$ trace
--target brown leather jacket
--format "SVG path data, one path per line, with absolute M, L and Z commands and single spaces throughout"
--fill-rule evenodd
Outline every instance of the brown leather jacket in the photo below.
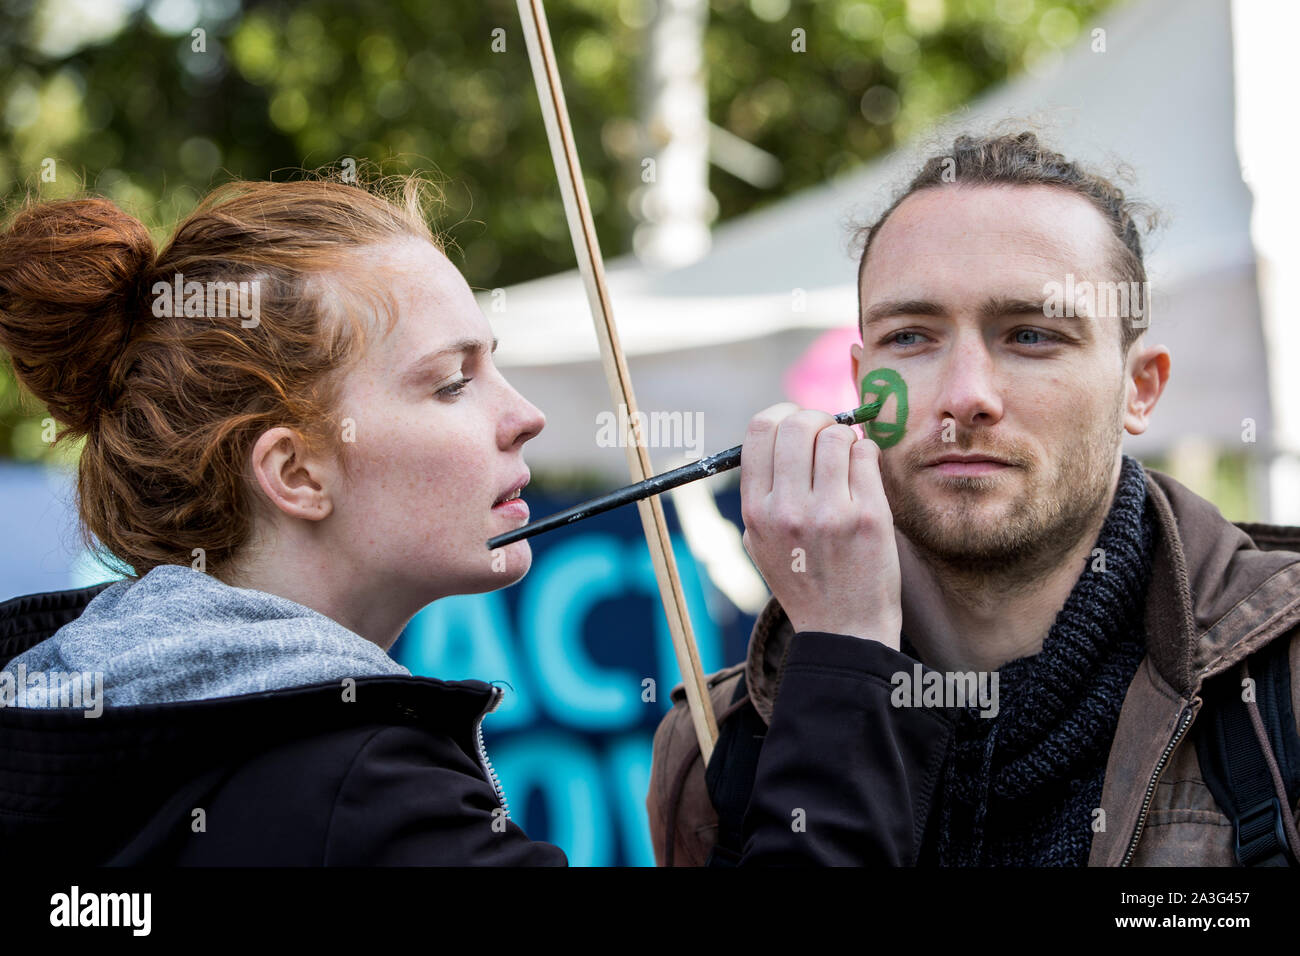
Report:
M 1300 552 L 1300 528 L 1228 523 L 1214 506 L 1167 476 L 1147 470 L 1148 490 L 1157 515 L 1158 530 L 1146 608 L 1147 653 L 1127 691 L 1106 767 L 1102 798 L 1106 827 L 1093 835 L 1089 866 L 1160 865 L 1235 866 L 1233 828 L 1205 785 L 1189 730 L 1202 705 L 1201 682 L 1239 664 L 1245 657 L 1274 640 L 1289 639 L 1293 712 L 1300 721 Z M 717 817 L 706 790 L 704 768 L 680 684 L 672 693 L 673 707 L 656 731 L 647 806 L 658 865 L 704 865 L 716 838 Z M 793 630 L 780 605 L 772 599 L 755 622 L 747 660 L 709 676 L 710 695 L 720 724 L 742 702 L 731 703 L 742 670 L 756 711 L 769 724 Z M 1266 754 L 1273 754 L 1266 737 L 1259 736 Z

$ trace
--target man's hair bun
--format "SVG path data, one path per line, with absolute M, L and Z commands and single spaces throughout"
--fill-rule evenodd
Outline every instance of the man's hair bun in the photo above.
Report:
M 75 433 L 88 432 L 109 397 L 109 386 L 140 309 L 139 284 L 154 258 L 153 240 L 143 224 L 106 199 L 78 199 L 24 205 L 0 237 L 0 347 L 11 355 L 16 376 L 37 398 L 45 402 L 54 418 Z

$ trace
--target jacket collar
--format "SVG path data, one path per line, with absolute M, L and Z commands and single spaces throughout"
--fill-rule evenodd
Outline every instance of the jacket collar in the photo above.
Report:
M 1158 526 L 1145 614 L 1149 657 L 1159 676 L 1182 698 L 1191 699 L 1205 679 L 1227 669 L 1300 621 L 1300 552 L 1300 528 L 1258 524 L 1233 525 L 1212 505 L 1165 474 L 1146 469 L 1148 495 Z M 793 632 L 792 624 L 774 597 L 759 614 L 752 632 L 745 669 L 750 698 L 764 722 L 770 722 Z
M 88 587 L 20 596 L 0 603 L 0 670 L 15 657 L 51 636 L 60 628 L 80 616 L 91 600 L 113 582 L 105 582 Z
M 191 701 L 106 707 L 98 717 L 89 718 L 81 709 L 0 707 L 0 750 L 7 748 L 18 757 L 0 769 L 1 785 L 9 773 L 49 777 L 58 786 L 79 787 L 100 772 L 118 773 L 128 763 L 157 764 L 189 755 L 236 751 L 250 742 L 267 747 L 274 739 L 286 739 L 366 722 L 415 724 L 467 740 L 479 718 L 498 704 L 497 688 L 478 680 L 452 681 L 402 675 L 358 676 L 349 695 L 338 681 Z M 0 667 L 78 616 L 91 599 L 108 585 L 29 595 L 0 603 Z M 6 809 L 9 793 L 0 785 L 0 811 Z M 92 752 L 107 755 L 100 761 L 79 759 Z M 62 758 L 78 767 L 72 774 L 63 769 Z

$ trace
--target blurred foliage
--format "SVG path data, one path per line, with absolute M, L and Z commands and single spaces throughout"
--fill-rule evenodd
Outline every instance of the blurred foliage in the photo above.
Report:
M 1144 466 L 1170 475 L 1200 496 L 1214 503 L 1223 515 L 1231 521 L 1250 522 L 1266 521 L 1268 510 L 1261 495 L 1267 480 L 1267 466 L 1251 453 L 1220 448 L 1206 449 L 1208 453 L 1188 461 L 1179 457 L 1176 447 L 1170 454 L 1142 456 L 1140 460 Z
M 26 194 L 55 199 L 84 188 L 113 199 L 147 223 L 159 245 L 210 186 L 230 178 L 280 178 L 350 157 L 396 172 L 433 169 L 447 193 L 438 224 L 456 244 L 452 256 L 474 288 L 493 288 L 572 267 L 573 257 L 514 0 L 394 0 L 363 4 L 338 0 L 6 0 L 0 8 L 0 191 L 8 204 Z M 762 190 L 714 169 L 711 184 L 723 220 L 823 181 L 863 162 L 989 87 L 1080 40 L 1088 23 L 1115 0 L 711 0 L 705 41 L 710 120 L 779 157 L 785 172 L 776 188 Z M 639 67 L 654 0 L 551 0 L 547 8 L 601 244 L 608 256 L 628 250 L 633 223 L 626 199 L 640 182 Z M 38 409 L 22 409 L 7 367 L 0 375 L 0 457 L 49 458 Z M 804 31 L 806 53 L 792 50 L 795 29 Z M 52 159 L 56 178 L 43 183 L 40 172 Z

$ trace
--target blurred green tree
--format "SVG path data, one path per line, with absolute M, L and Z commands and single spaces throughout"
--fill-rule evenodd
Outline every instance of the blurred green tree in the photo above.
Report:
M 432 170 L 444 182 L 446 198 L 439 225 L 455 243 L 453 257 L 474 288 L 497 287 L 572 267 L 572 254 L 516 10 L 512 0 L 396 0 L 367 4 L 337 0 L 106 0 L 93 6 L 71 0 L 7 0 L 0 11 L 0 194 L 9 205 L 24 197 L 60 198 L 84 188 L 113 199 L 147 223 L 159 244 L 210 187 L 229 178 L 277 178 L 351 158 L 389 171 Z M 758 188 L 715 169 L 710 181 L 723 220 L 811 186 L 870 159 L 910 133 L 1041 58 L 1057 56 L 1111 0 L 711 0 L 704 43 L 710 120 L 780 158 L 784 175 L 774 188 Z M 625 199 L 639 181 L 637 77 L 645 30 L 655 0 L 551 0 L 548 12 L 601 244 L 609 255 L 627 250 L 634 224 Z M 52 452 L 42 433 L 43 410 L 21 403 L 7 363 L 0 375 L 0 458 L 71 460 L 76 448 Z

